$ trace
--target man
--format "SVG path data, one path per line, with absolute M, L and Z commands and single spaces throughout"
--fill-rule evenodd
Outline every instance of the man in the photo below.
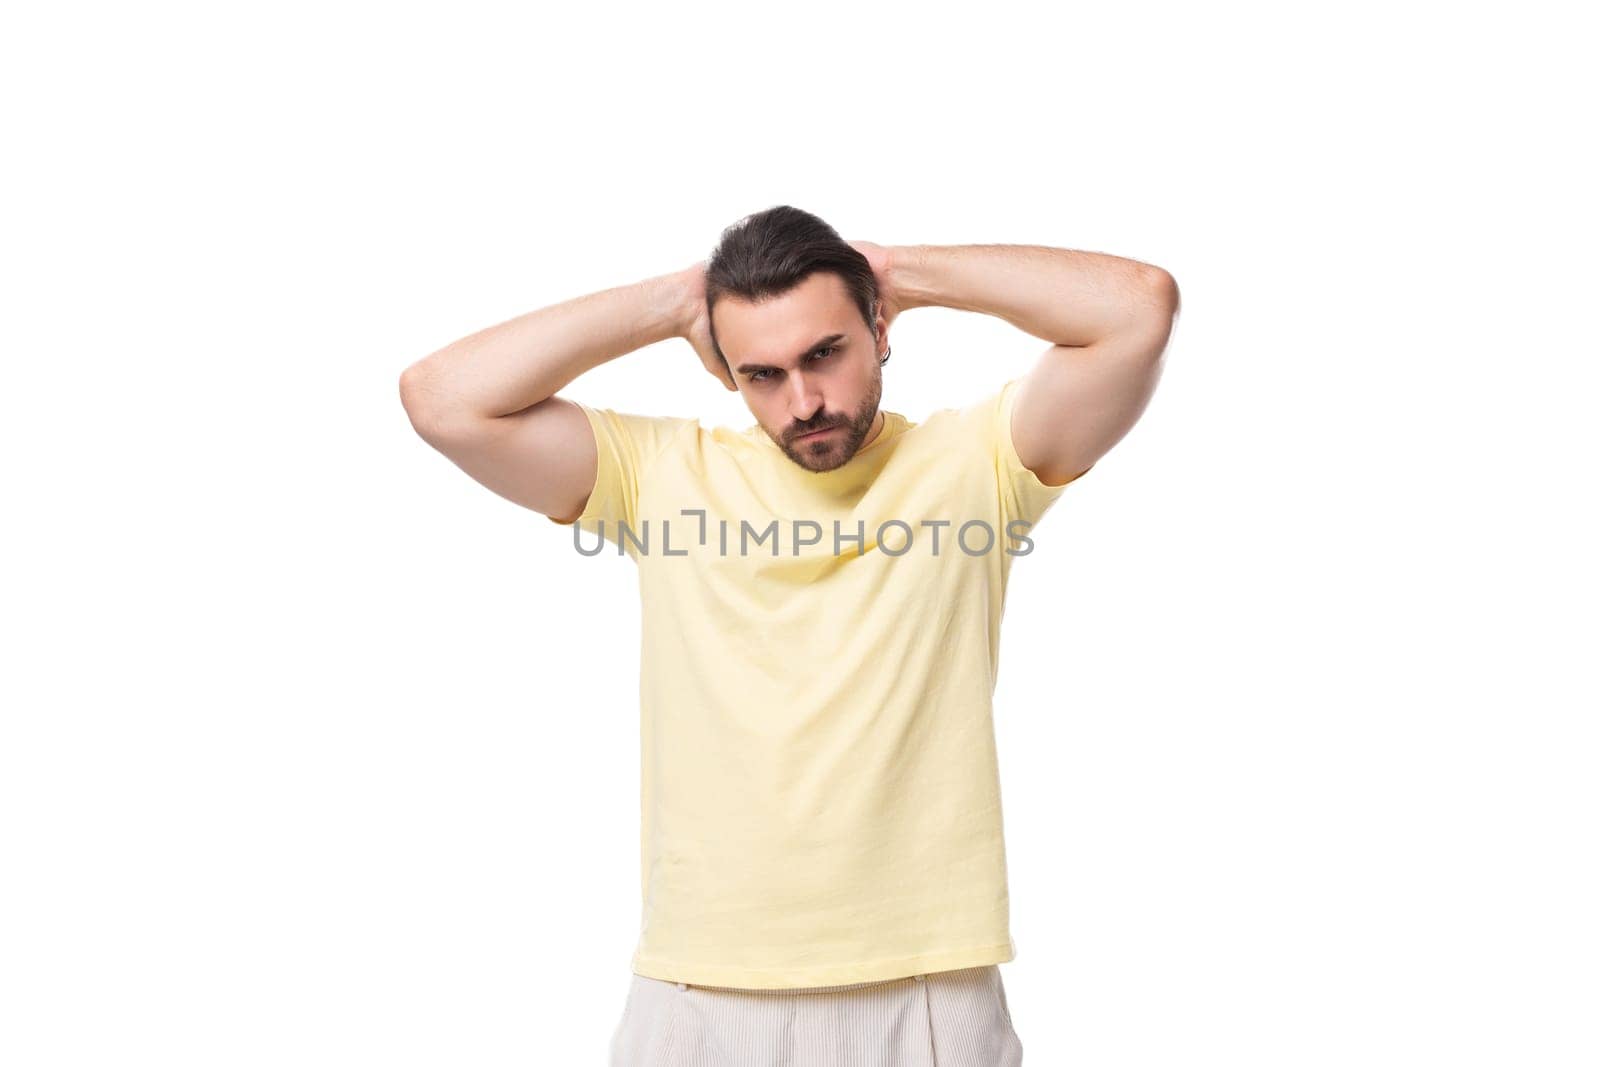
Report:
M 1027 530 L 1133 426 L 1152 395 L 1178 308 L 1178 289 L 1165 270 L 1114 256 L 1032 246 L 885 246 L 844 240 L 820 218 L 782 205 L 729 226 L 708 262 L 541 309 L 465 338 L 405 369 L 400 396 L 417 432 L 483 485 L 574 530 L 575 547 L 590 554 L 610 544 L 636 561 L 642 590 L 642 926 L 627 1005 L 612 1042 L 613 1064 L 1013 1064 L 1021 1060 L 997 965 L 1013 958 L 991 700 L 998 669 L 1000 619 L 1013 559 L 1034 549 Z M 1031 369 L 978 402 L 915 422 L 879 406 L 891 323 L 902 310 L 937 305 L 993 314 L 1050 343 Z M 743 430 L 581 405 L 556 394 L 587 369 L 672 336 L 688 339 L 707 371 L 745 400 L 756 424 Z M 578 530 L 603 538 L 583 549 Z

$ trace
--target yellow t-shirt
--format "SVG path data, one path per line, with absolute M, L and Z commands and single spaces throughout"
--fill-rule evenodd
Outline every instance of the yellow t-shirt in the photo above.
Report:
M 796 465 L 759 429 L 705 428 L 697 419 L 629 414 L 585 406 L 599 449 L 597 480 L 575 532 L 574 552 L 631 556 L 638 568 L 641 598 L 641 933 L 631 970 L 661 980 L 753 989 L 845 984 L 1005 962 L 1014 958 L 992 708 L 1004 595 L 1013 559 L 1036 548 L 1028 531 L 1066 487 L 1045 485 L 1019 461 L 1008 430 L 1017 378 L 975 405 L 937 410 L 919 424 L 887 410 L 880 434 L 837 470 L 814 474 Z

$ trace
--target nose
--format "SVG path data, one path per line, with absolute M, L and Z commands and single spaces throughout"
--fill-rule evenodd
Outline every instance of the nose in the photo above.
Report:
M 820 391 L 815 384 L 798 371 L 790 375 L 792 385 L 788 396 L 790 417 L 797 423 L 807 423 L 823 408 L 823 399 Z

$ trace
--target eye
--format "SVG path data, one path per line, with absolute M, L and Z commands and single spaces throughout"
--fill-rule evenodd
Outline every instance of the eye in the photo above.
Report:
M 823 360 L 838 350 L 838 346 L 825 346 L 812 353 L 810 358 L 814 360 Z M 770 375 L 770 371 L 764 369 L 752 372 L 746 376 L 749 381 L 754 382 L 766 381 Z

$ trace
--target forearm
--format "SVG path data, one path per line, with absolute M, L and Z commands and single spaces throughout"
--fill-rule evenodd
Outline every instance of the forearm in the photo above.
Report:
M 1082 346 L 1098 341 L 1129 323 L 1150 306 L 1149 294 L 1165 272 L 1138 261 L 1110 255 L 1041 246 L 1000 244 L 996 245 L 926 245 L 894 246 L 890 253 L 890 275 L 900 308 L 940 306 L 994 315 L 1032 335 L 1056 344 Z
M 517 412 L 549 398 L 585 371 L 640 348 L 682 334 L 691 308 L 685 273 L 673 272 L 544 307 L 462 338 L 410 366 L 402 377 L 408 406 L 425 407 L 430 418 L 496 417 Z

